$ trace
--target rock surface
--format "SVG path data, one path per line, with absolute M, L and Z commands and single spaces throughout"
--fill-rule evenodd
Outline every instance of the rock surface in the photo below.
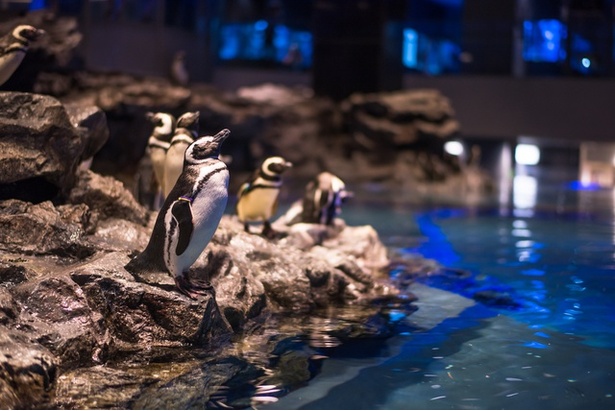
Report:
M 219 386 L 226 385 L 238 378 L 265 376 L 271 366 L 279 373 L 291 373 L 279 379 L 301 383 L 311 378 L 312 359 L 288 352 L 272 365 L 267 358 L 288 339 L 307 331 L 314 346 L 336 340 L 390 335 L 391 329 L 372 302 L 413 301 L 399 294 L 392 285 L 374 275 L 389 262 L 385 250 L 371 227 L 347 227 L 340 219 L 333 228 L 314 225 L 276 228 L 285 232 L 283 238 L 273 241 L 245 232 L 236 217 L 224 216 L 215 236 L 193 268 L 209 276 L 216 293 L 193 301 L 177 291 L 168 273 L 134 277 L 123 268 L 133 251 L 145 247 L 154 218 L 145 227 L 138 218 L 130 222 L 128 216 L 140 215 L 141 207 L 133 201 L 123 205 L 121 199 L 130 196 L 125 190 L 120 196 L 108 195 L 107 200 L 56 206 L 49 202 L 34 204 L 18 200 L 0 201 L 1 247 L 4 251 L 0 257 L 0 326 L 9 329 L 0 346 L 0 404 L 23 407 L 169 407 L 183 404 L 187 407 L 204 407 L 220 400 Z M 354 315 L 336 315 L 339 325 L 324 331 L 318 324 L 318 312 L 344 309 L 340 307 L 357 307 Z M 105 179 L 88 171 L 81 174 L 85 199 L 98 197 L 95 179 Z M 247 345 L 259 346 L 257 358 L 236 351 Z M 111 203 L 133 212 L 107 213 Z M 29 374 L 22 372 L 17 383 L 12 372 L 20 367 L 30 368 Z M 136 372 L 129 364 L 143 364 L 145 372 Z M 27 352 L 15 360 L 10 353 Z M 123 190 L 111 183 L 111 192 Z M 113 385 L 104 376 L 113 375 Z M 203 388 L 195 392 L 194 383 Z M 160 372 L 149 373 L 154 367 Z
M 36 203 L 54 199 L 59 196 L 65 196 L 73 186 L 75 181 L 75 171 L 88 147 L 100 145 L 100 141 L 92 144 L 91 139 L 101 138 L 84 127 L 75 128 L 64 106 L 55 98 L 36 94 L 12 92 L 0 92 L 0 199 L 16 198 Z

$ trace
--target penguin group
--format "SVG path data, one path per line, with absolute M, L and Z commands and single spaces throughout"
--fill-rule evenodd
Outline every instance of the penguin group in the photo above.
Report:
M 231 132 L 225 128 L 213 136 L 198 136 L 199 112 L 186 112 L 176 120 L 169 113 L 148 113 L 147 117 L 155 126 L 146 146 L 155 176 L 165 200 L 158 213 L 150 239 L 145 249 L 126 265 L 126 269 L 133 273 L 157 272 L 165 271 L 171 274 L 179 291 L 192 298 L 211 292 L 211 287 L 205 279 L 191 271 L 191 267 L 210 241 L 220 222 L 228 201 L 229 172 L 226 164 L 220 158 L 222 144 Z M 278 233 L 272 228 L 271 219 L 276 215 L 283 174 L 292 167 L 292 163 L 279 156 L 273 156 L 265 159 L 248 180 L 241 187 L 237 196 L 236 213 L 246 232 L 251 233 L 250 224 L 263 224 L 261 235 L 272 240 Z M 330 225 L 339 214 L 342 202 L 350 196 L 342 180 L 330 173 L 323 172 L 307 185 L 302 203 L 303 207 L 302 222 Z
M 180 174 L 170 189 L 162 207 L 159 211 L 150 239 L 146 248 L 125 266 L 128 271 L 135 273 L 166 271 L 172 275 L 178 289 L 192 299 L 211 291 L 209 283 L 196 276 L 190 274 L 190 268 L 208 244 L 218 226 L 226 206 L 228 198 L 229 173 L 226 164 L 218 158 L 222 144 L 230 134 L 230 130 L 224 129 L 213 136 L 200 136 L 188 145 L 183 154 L 183 166 Z M 181 116 L 177 123 L 179 128 Z M 165 184 L 169 181 L 165 177 Z

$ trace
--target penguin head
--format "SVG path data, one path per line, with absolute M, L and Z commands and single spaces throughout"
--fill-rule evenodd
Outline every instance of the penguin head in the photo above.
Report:
M 172 136 L 175 128 L 176 122 L 175 117 L 170 114 L 162 112 L 152 113 L 154 112 L 146 112 L 146 118 L 154 124 L 154 128 L 153 135 L 159 139 L 168 141 Z
M 177 129 L 182 128 L 191 131 L 194 135 L 198 134 L 199 126 L 199 120 L 200 114 L 199 110 L 194 112 L 187 112 L 180 116 L 177 122 Z
M 184 165 L 195 165 L 200 164 L 211 158 L 217 159 L 220 153 L 221 146 L 225 139 L 229 136 L 230 132 L 228 129 L 223 129 L 214 136 L 203 136 L 194 141 L 185 151 L 185 158 Z
M 283 158 L 278 156 L 273 156 L 275 157 L 270 157 L 266 159 L 263 163 L 261 167 L 261 172 L 266 175 L 271 177 L 278 176 L 284 172 L 287 169 L 292 167 L 292 163 L 288 162 Z
M 41 37 L 46 31 L 37 29 L 35 27 L 28 25 L 18 25 L 12 32 L 13 37 L 22 43 L 29 44 L 29 42 L 37 40 L 40 36 Z

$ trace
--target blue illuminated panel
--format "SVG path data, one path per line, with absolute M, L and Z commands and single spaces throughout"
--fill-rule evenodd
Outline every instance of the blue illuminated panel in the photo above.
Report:
M 526 61 L 537 62 L 556 62 L 565 60 L 566 56 L 565 48 L 562 46 L 567 34 L 565 25 L 557 19 L 546 19 L 535 21 L 524 21 L 523 26 L 523 35 L 524 45 L 523 56 Z
M 310 32 L 294 30 L 284 25 L 271 26 L 266 20 L 260 20 L 252 23 L 228 24 L 223 26 L 221 30 L 220 47 L 218 53 L 220 59 L 228 61 L 234 60 L 269 61 L 295 68 L 306 68 L 312 65 L 312 36 Z

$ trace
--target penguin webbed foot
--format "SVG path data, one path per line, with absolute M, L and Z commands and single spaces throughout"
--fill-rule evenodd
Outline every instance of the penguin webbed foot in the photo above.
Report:
M 206 295 L 212 295 L 213 291 L 213 287 L 209 281 L 198 279 L 190 279 L 187 275 L 183 274 L 175 277 L 175 283 L 180 292 L 192 299 L 197 299 L 201 296 Z
M 281 238 L 286 236 L 286 233 L 281 232 L 273 229 L 270 222 L 269 221 L 265 221 L 263 227 L 263 231 L 262 229 L 261 235 L 270 240 L 276 239 L 277 238 Z

